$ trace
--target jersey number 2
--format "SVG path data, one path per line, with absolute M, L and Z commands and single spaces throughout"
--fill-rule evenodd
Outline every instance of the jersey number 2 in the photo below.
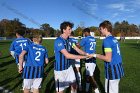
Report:
M 91 42 L 90 45 L 90 50 L 94 50 L 95 49 L 95 45 L 96 43 L 95 42 Z
M 37 55 L 35 58 L 36 61 L 40 61 L 39 57 L 41 56 L 41 52 L 39 51 L 38 50 L 35 54 Z

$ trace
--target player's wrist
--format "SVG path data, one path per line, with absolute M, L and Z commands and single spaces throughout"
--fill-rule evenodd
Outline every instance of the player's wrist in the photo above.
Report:
M 85 56 L 88 56 L 90 54 L 86 53 L 85 52 Z
M 96 58 L 97 56 L 97 54 L 93 54 L 93 57 Z

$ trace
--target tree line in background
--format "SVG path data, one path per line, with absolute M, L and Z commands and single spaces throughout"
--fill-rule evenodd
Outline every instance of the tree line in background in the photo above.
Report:
M 0 20 L 0 37 L 15 37 L 15 30 L 18 29 L 24 29 L 26 31 L 25 34 L 26 37 L 30 37 L 33 34 L 42 34 L 43 37 L 56 37 L 60 35 L 61 33 L 59 29 L 55 29 L 52 27 L 47 23 L 42 24 L 39 29 L 25 27 L 27 26 L 21 22 L 20 21 L 18 18 L 16 18 L 12 20 L 4 19 Z M 130 24 L 126 21 L 121 21 L 123 22 L 117 22 L 113 24 L 113 33 L 111 33 L 115 36 L 140 36 L 140 25 Z M 85 28 L 84 25 L 80 25 L 74 30 L 75 36 L 82 36 L 82 30 Z M 100 36 L 100 31 L 99 33 L 98 27 L 92 26 L 90 27 L 89 27 L 91 31 L 95 33 L 95 36 Z

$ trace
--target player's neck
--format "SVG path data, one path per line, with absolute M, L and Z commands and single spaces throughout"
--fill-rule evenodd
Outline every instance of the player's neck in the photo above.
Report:
M 17 36 L 17 38 L 21 38 L 23 36 Z
M 110 31 L 109 33 L 108 31 L 105 36 L 106 36 L 106 37 L 111 35 Z
M 67 35 L 63 33 L 62 35 L 61 33 L 61 37 L 65 39 L 69 38 L 68 37 L 68 35 Z
M 41 44 L 38 42 L 33 42 L 36 44 Z
M 92 35 L 88 34 L 84 36 L 86 36 L 87 37 Z

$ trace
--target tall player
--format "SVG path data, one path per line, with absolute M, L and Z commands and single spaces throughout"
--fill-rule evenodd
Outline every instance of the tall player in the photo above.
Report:
M 85 60 L 86 64 L 85 62 L 86 74 L 86 92 L 90 91 L 89 90 L 90 82 L 92 84 L 94 89 L 95 93 L 99 93 L 99 91 L 97 87 L 97 84 L 93 77 L 93 75 L 96 65 L 96 59 L 94 58 L 88 58 Z M 83 31 L 83 35 L 86 37 L 82 39 L 80 43 L 80 46 L 83 47 L 85 52 L 89 54 L 95 53 L 96 52 L 95 47 L 96 49 L 96 42 L 95 38 L 90 35 L 90 29 L 89 28 L 85 28 Z
M 102 60 L 104 60 L 105 74 L 105 92 L 108 93 L 119 93 L 119 84 L 120 80 L 124 75 L 123 67 L 122 66 L 122 58 L 121 56 L 119 43 L 116 38 L 113 37 L 111 33 L 112 33 L 112 24 L 108 21 L 106 20 L 101 23 L 100 22 L 99 28 L 100 32 L 105 36 L 105 40 L 104 38 L 102 47 L 103 51 L 103 55 L 99 54 L 94 54 L 93 56 Z
M 71 93 L 77 93 L 76 88 L 77 90 L 76 84 L 76 80 L 74 72 L 72 66 L 70 64 L 70 59 L 84 59 L 90 57 L 85 55 L 87 54 L 85 52 L 81 52 L 80 54 L 84 54 L 82 55 L 78 55 L 70 54 L 71 46 L 69 43 L 69 41 L 68 37 L 70 36 L 73 26 L 74 25 L 70 22 L 64 21 L 66 22 L 61 23 L 60 27 L 61 31 L 62 34 L 55 40 L 54 45 L 55 57 L 56 61 L 55 62 L 54 75 L 55 79 L 56 91 L 58 93 L 63 93 L 64 89 L 70 86 L 71 86 Z M 78 54 L 79 52 L 80 52 L 79 50 Z M 77 50 L 78 52 L 78 49 Z
M 17 37 L 12 43 L 10 47 L 10 52 L 13 57 L 16 61 L 16 64 L 19 65 L 19 56 L 22 51 L 26 46 L 27 48 L 28 43 L 29 45 L 30 40 L 26 38 L 23 37 L 25 33 L 25 30 L 19 29 L 17 30 L 16 31 L 16 37 Z
M 42 77 L 43 79 L 44 67 L 44 61 L 47 65 L 48 61 L 48 56 L 47 51 L 45 47 L 41 45 L 42 37 L 38 35 L 34 35 L 33 38 L 33 43 L 31 43 L 25 48 L 23 50 L 19 57 L 19 73 L 22 73 L 22 76 L 24 80 L 23 81 L 23 85 L 24 93 L 29 93 L 31 88 L 32 90 L 33 88 L 33 93 L 39 93 L 39 88 L 41 87 Z M 26 55 L 27 53 L 27 60 L 25 63 L 24 69 L 23 66 L 24 56 Z
M 81 86 L 81 80 L 80 67 L 80 59 L 75 59 L 71 61 L 73 61 L 73 63 L 72 64 L 74 68 L 76 76 L 76 78 L 78 82 L 78 87 L 81 92 L 82 87 Z M 72 45 L 73 44 L 74 44 L 78 47 L 79 46 L 78 39 L 75 39 L 74 36 L 74 32 L 72 31 L 70 36 L 69 39 Z M 76 55 L 80 55 L 79 54 L 73 47 L 70 52 L 71 53 Z

